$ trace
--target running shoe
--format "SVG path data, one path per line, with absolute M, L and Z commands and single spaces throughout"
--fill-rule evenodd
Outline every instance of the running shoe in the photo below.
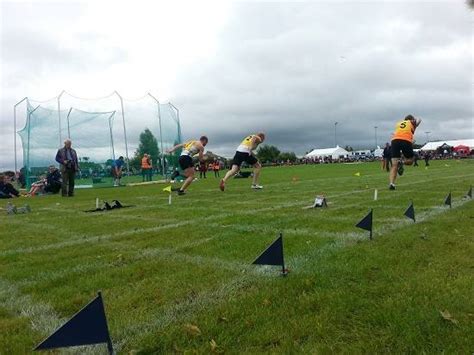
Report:
M 404 164 L 401 160 L 398 162 L 398 166 L 397 171 L 399 176 L 402 176 L 404 172 Z

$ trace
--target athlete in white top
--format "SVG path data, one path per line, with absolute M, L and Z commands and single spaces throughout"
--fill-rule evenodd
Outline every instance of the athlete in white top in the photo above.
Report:
M 231 169 L 227 173 L 220 183 L 220 187 L 221 191 L 224 191 L 227 180 L 234 176 L 239 172 L 241 164 L 245 161 L 246 162 L 254 167 L 252 189 L 262 189 L 263 187 L 258 184 L 261 169 L 261 165 L 257 158 L 254 156 L 253 152 L 265 139 L 265 133 L 257 133 L 245 137 L 238 147 L 234 156 Z
M 173 191 L 177 191 L 179 195 L 184 195 L 186 190 L 192 182 L 194 178 L 195 171 L 193 163 L 193 156 L 198 155 L 198 157 L 201 162 L 204 161 L 204 148 L 208 142 L 208 138 L 205 136 L 201 136 L 199 140 L 191 140 L 181 144 L 178 144 L 166 152 L 171 153 L 179 148 L 183 148 L 183 149 L 178 161 L 181 168 L 184 172 L 184 175 L 186 178 L 181 188 L 173 188 Z

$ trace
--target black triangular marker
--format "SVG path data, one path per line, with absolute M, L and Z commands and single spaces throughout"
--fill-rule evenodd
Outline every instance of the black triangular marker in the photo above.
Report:
M 113 204 L 112 208 L 123 208 L 124 206 L 117 200 L 113 200 L 114 206 Z
M 372 235 L 373 215 L 373 210 L 371 209 L 369 213 L 355 226 L 357 227 L 366 230 L 370 232 L 370 239 L 372 239 Z
M 283 244 L 282 233 L 280 233 L 279 237 L 259 256 L 256 259 L 252 264 L 259 265 L 277 265 L 282 267 L 282 274 L 285 275 L 287 274 L 288 270 L 285 269 L 283 249 Z
M 452 208 L 452 198 L 451 191 L 447 196 L 444 203 L 445 205 L 449 205 L 450 208 Z
M 416 222 L 415 215 L 415 211 L 414 207 L 413 202 L 412 202 L 405 212 L 404 215 L 409 218 Z
M 470 188 L 466 196 L 470 198 L 471 200 L 472 198 L 472 186 L 470 186 Z
M 34 350 L 43 350 L 67 347 L 98 344 L 103 343 L 107 343 L 109 354 L 113 354 L 113 347 L 109 332 L 101 293 L 99 292 L 97 297 L 88 304 L 77 313 L 73 317 L 60 327 L 52 334 L 38 345 Z

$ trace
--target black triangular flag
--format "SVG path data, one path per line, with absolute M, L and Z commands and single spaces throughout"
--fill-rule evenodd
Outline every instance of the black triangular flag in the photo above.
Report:
M 355 226 L 357 227 L 366 230 L 370 232 L 370 237 L 372 240 L 372 232 L 373 210 L 371 209 L 369 213 Z
M 471 186 L 466 196 L 472 199 L 472 186 Z
M 452 198 L 451 191 L 447 196 L 444 203 L 445 205 L 449 205 L 451 209 L 452 205 Z
M 285 274 L 287 273 L 284 263 L 283 245 L 282 232 L 279 236 L 252 264 L 259 265 L 278 265 L 282 267 L 282 273 Z
M 113 200 L 114 205 L 113 203 L 112 208 L 121 208 L 124 206 L 117 200 Z
M 405 212 L 404 215 L 409 218 L 416 222 L 415 215 L 415 211 L 414 207 L 413 202 L 412 202 Z
M 37 346 L 34 350 L 43 350 L 66 347 L 107 343 L 108 347 L 109 353 L 113 355 L 113 349 L 104 309 L 101 293 L 99 292 L 97 297 L 88 304 L 52 334 Z

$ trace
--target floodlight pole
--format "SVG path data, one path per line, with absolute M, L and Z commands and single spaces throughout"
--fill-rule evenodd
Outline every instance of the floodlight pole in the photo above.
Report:
M 59 143 L 59 149 L 62 145 L 61 128 L 61 118 L 60 101 L 61 97 L 65 92 L 65 90 L 62 90 L 57 99 L 58 113 L 58 125 L 59 133 L 58 131 Z
M 17 172 L 17 136 L 16 138 L 17 132 L 17 119 L 16 112 L 17 106 L 29 98 L 25 97 L 14 105 L 14 159 L 15 175 Z
M 378 126 L 374 126 L 375 134 L 375 149 L 377 149 L 377 130 Z
M 119 100 L 120 98 L 122 116 L 123 126 L 124 135 L 125 147 L 127 162 L 127 171 L 130 176 L 129 156 L 128 151 L 128 146 L 127 135 L 125 119 L 124 108 L 123 99 L 120 94 L 116 91 L 113 92 L 118 96 Z
M 427 131 L 426 133 L 425 131 L 426 137 L 426 143 L 429 143 L 429 134 L 432 132 Z
M 335 143 L 335 147 L 337 147 L 337 128 L 338 122 L 335 122 L 334 125 L 334 131 Z
M 163 142 L 162 135 L 162 131 L 161 112 L 159 100 L 154 97 L 151 93 L 148 93 L 148 94 L 157 104 L 158 112 L 158 116 L 160 135 L 160 142 L 161 158 L 162 174 L 166 181 L 166 178 L 165 168 L 164 157 Z

